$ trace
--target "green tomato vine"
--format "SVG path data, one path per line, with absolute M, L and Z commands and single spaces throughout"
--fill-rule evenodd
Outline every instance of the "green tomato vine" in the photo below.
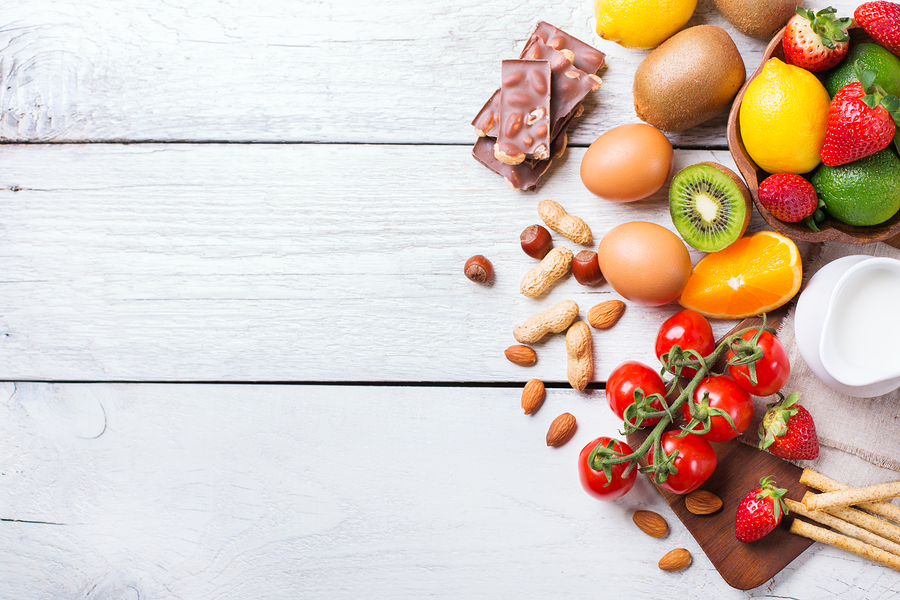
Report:
M 668 378 L 665 397 L 657 393 L 646 397 L 640 387 L 634 391 L 635 400 L 624 412 L 623 436 L 645 428 L 641 424 L 648 419 L 658 419 L 641 445 L 629 455 L 616 452 L 613 448 L 598 444 L 588 456 L 587 462 L 594 470 L 603 472 L 608 481 L 612 481 L 611 466 L 624 463 L 630 463 L 623 474 L 628 475 L 652 449 L 653 454 L 652 464 L 639 468 L 640 472 L 648 474 L 656 485 L 664 483 L 669 475 L 678 472 L 673 462 L 678 455 L 677 449 L 667 455 L 659 442 L 663 434 L 676 419 L 684 403 L 693 396 L 698 385 L 708 376 L 716 373 L 713 368 L 730 348 L 735 354 L 726 364 L 750 365 L 752 371 L 754 362 L 762 356 L 762 351 L 756 344 L 759 334 L 748 340 L 741 338 L 745 333 L 764 330 L 774 334 L 775 330 L 767 326 L 765 313 L 762 325 L 745 328 L 729 335 L 719 342 L 711 354 L 702 357 L 698 352 L 675 345 L 660 357 L 661 366 L 660 375 Z M 708 409 L 705 415 L 694 414 L 694 418 L 679 435 L 698 434 L 709 428 L 708 418 L 717 413 L 715 409 Z M 697 373 L 684 385 L 682 375 L 685 369 L 695 369 Z M 662 406 L 661 410 L 651 406 L 655 400 Z M 670 404 L 665 399 L 674 395 L 677 390 L 677 395 Z M 700 431 L 692 429 L 696 423 L 702 423 Z

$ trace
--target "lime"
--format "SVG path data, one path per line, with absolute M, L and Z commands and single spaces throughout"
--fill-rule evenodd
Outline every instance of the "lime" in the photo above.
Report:
M 874 225 L 888 221 L 900 208 L 900 159 L 893 148 L 889 147 L 876 153 L 853 162 L 834 167 L 821 164 L 810 180 L 824 202 L 829 213 L 838 220 L 847 224 L 861 226 Z
M 742 141 L 749 155 L 758 166 L 769 173 L 788 172 L 799 174 L 810 172 L 820 163 L 820 153 L 824 142 L 830 101 L 827 91 L 814 74 L 802 68 L 786 64 L 777 58 L 771 58 L 765 64 L 759 75 L 748 84 L 739 111 L 740 132 Z
M 693 14 L 698 0 L 595 0 L 595 13 L 597 20 L 596 31 L 601 38 L 616 42 L 625 47 L 649 49 L 657 46 L 677 32 L 686 24 Z
M 875 83 L 879 85 L 889 94 L 900 96 L 900 58 L 878 44 L 870 43 L 861 43 L 851 47 L 846 56 L 840 64 L 823 75 L 822 81 L 830 96 L 834 96 L 842 87 L 858 80 L 854 67 L 855 63 L 859 62 L 861 68 L 874 70 L 876 74 Z

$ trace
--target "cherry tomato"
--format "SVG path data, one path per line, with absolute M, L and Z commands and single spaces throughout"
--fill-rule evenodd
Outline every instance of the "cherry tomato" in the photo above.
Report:
M 791 370 L 788 356 L 781 342 L 770 332 L 763 330 L 757 342 L 763 353 L 762 357 L 754 362 L 757 384 L 752 384 L 749 365 L 729 365 L 728 369 L 729 375 L 744 389 L 755 396 L 769 396 L 780 390 L 788 380 Z M 758 330 L 752 330 L 742 334 L 742 339 L 749 340 L 756 334 Z M 735 353 L 730 349 L 727 354 L 727 359 L 731 360 Z
M 693 350 L 704 356 L 711 354 L 715 349 L 716 344 L 710 323 L 706 318 L 695 311 L 686 309 L 677 313 L 665 321 L 660 328 L 655 345 L 656 356 L 661 359 L 662 355 L 668 352 L 676 344 L 684 350 Z M 692 368 L 684 368 L 681 374 L 687 377 L 693 377 L 697 371 Z
M 645 397 L 658 393 L 665 398 L 666 392 L 665 385 L 658 372 L 643 363 L 634 360 L 624 362 L 615 368 L 609 375 L 605 388 L 605 393 L 611 409 L 619 418 L 624 419 L 624 410 L 635 401 L 634 393 L 637 388 L 641 389 Z M 643 419 L 642 424 L 648 426 L 659 421 L 659 417 Z M 658 400 L 654 400 L 651 405 L 654 409 L 662 410 L 662 405 Z M 635 419 L 631 419 L 632 425 Z
M 610 483 L 602 470 L 594 470 L 587 462 L 588 458 L 595 446 L 602 444 L 607 447 L 613 441 L 612 450 L 622 454 L 630 454 L 634 451 L 624 442 L 607 437 L 599 437 L 586 445 L 580 452 L 578 463 L 579 478 L 584 489 L 591 495 L 601 500 L 613 500 L 622 496 L 631 490 L 636 480 L 638 468 L 633 468 L 626 477 L 622 475 L 629 463 L 622 463 L 611 466 L 612 481 Z
M 689 434 L 682 437 L 677 437 L 678 431 L 667 431 L 662 434 L 660 441 L 665 454 L 668 455 L 677 450 L 679 454 L 672 462 L 678 472 L 669 474 L 666 481 L 659 486 L 678 495 L 686 494 L 696 489 L 706 481 L 713 473 L 717 464 L 717 458 L 714 450 L 707 440 L 697 435 Z M 649 453 L 649 464 L 654 464 L 653 457 L 653 447 Z
M 710 417 L 711 430 L 700 435 L 711 442 L 723 442 L 734 438 L 745 431 L 754 416 L 754 406 L 753 401 L 749 393 L 738 385 L 732 378 L 725 375 L 716 375 L 703 379 L 697 387 L 691 399 L 682 405 L 682 410 L 685 420 L 691 422 L 690 405 L 700 406 L 703 401 L 705 393 L 709 395 L 708 407 L 725 411 L 733 419 L 734 429 L 723 415 L 714 415 Z M 699 430 L 703 428 L 702 424 L 698 423 L 691 430 Z

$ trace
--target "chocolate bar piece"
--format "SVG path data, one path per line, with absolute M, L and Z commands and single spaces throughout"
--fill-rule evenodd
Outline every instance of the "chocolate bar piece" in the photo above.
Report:
M 540 160 L 550 158 L 550 117 L 551 67 L 548 60 L 502 60 L 499 131 L 495 145 L 495 157 L 502 162 L 512 165 L 520 164 L 528 155 Z
M 566 49 L 561 51 L 555 50 L 547 45 L 539 37 L 534 37 L 523 52 L 523 57 L 529 60 L 549 60 L 551 65 L 551 138 L 555 137 L 568 123 L 568 117 L 574 114 L 575 110 L 589 93 L 599 88 L 601 84 L 600 78 L 593 74 L 589 74 L 575 67 L 572 62 L 573 52 Z
M 595 75 L 605 61 L 605 54 L 599 50 L 561 30 L 543 21 L 538 23 L 529 40 L 537 37 L 550 47 L 557 50 L 570 50 L 574 56 L 572 60 L 575 67 L 589 74 Z
M 533 191 L 542 177 L 549 169 L 552 159 L 562 156 L 566 148 L 567 142 L 567 135 L 563 130 L 551 144 L 551 155 L 550 159 L 538 161 L 531 165 L 527 161 L 517 165 L 506 164 L 496 159 L 494 155 L 494 139 L 479 136 L 473 148 L 473 156 L 490 169 L 504 177 L 511 189 Z
M 595 75 L 605 60 L 605 54 L 561 30 L 545 22 L 539 22 L 519 57 L 526 58 L 526 54 L 535 47 L 535 40 L 539 40 L 551 48 L 564 53 L 572 62 L 576 68 L 589 75 Z M 497 137 L 499 110 L 499 100 L 500 90 L 497 90 L 485 104 L 475 117 L 472 122 L 478 136 Z M 560 124 L 558 130 L 562 130 L 565 124 Z M 551 106 L 554 99 L 551 95 Z M 552 131 L 550 137 L 555 137 Z

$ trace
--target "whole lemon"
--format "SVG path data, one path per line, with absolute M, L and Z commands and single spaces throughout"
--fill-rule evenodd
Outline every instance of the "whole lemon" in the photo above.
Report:
M 601 38 L 618 43 L 624 47 L 635 48 L 654 48 L 680 30 L 690 19 L 696 7 L 697 0 L 595 0 L 595 13 L 597 21 L 596 31 Z
M 830 100 L 828 93 L 816 76 L 802 68 L 786 64 L 777 58 L 771 58 L 765 64 L 759 75 L 748 84 L 739 112 L 740 133 L 743 143 L 749 155 L 758 166 L 769 173 L 788 172 L 800 174 L 809 172 L 818 165 L 826 131 Z

